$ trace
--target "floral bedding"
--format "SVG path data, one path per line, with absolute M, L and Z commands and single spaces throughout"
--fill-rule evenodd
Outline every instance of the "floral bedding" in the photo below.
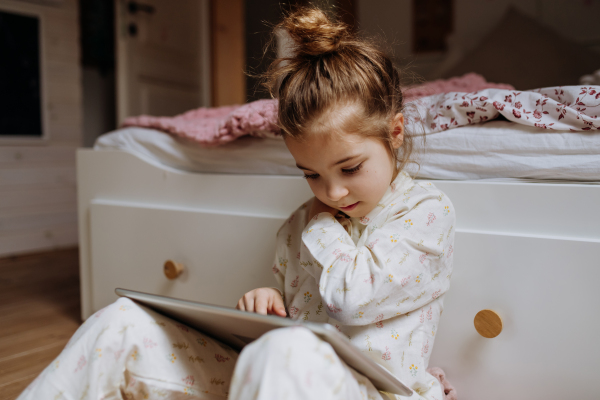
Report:
M 461 126 L 486 122 L 497 118 L 501 115 L 508 120 L 520 124 L 538 127 L 542 129 L 579 131 L 600 130 L 600 86 L 565 86 L 523 91 L 496 89 L 486 89 L 470 93 L 443 93 L 418 99 L 413 104 L 410 123 L 414 130 L 429 134 Z

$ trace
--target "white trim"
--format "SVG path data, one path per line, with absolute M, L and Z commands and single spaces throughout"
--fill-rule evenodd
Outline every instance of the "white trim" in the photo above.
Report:
M 461 233 L 482 235 L 505 236 L 509 237 L 528 238 L 549 240 L 568 241 L 580 242 L 593 243 L 600 243 L 600 239 L 588 238 L 584 237 L 562 236 L 549 235 L 531 234 L 520 232 L 487 231 L 474 229 L 465 229 L 457 228 L 455 233 Z
M 168 205 L 162 204 L 152 204 L 141 202 L 121 201 L 102 199 L 94 199 L 89 203 L 93 205 L 98 205 L 118 207 L 125 207 L 152 210 L 179 211 L 211 214 L 220 215 L 230 215 L 235 216 L 259 218 L 276 219 L 276 220 L 285 219 L 290 216 L 286 214 L 276 215 L 263 213 L 249 212 L 225 211 L 212 208 Z
M 31 17 L 37 18 L 39 23 L 38 27 L 39 43 L 39 69 L 40 89 L 41 137 L 33 137 L 22 135 L 0 135 L 0 146 L 31 145 L 48 145 L 49 140 L 48 121 L 48 113 L 46 112 L 47 100 L 47 91 L 46 87 L 47 77 L 47 73 L 45 67 L 45 42 L 44 38 L 45 26 L 45 17 L 44 13 L 26 6 L 22 8 L 17 6 L 12 5 L 0 4 L 0 11 Z

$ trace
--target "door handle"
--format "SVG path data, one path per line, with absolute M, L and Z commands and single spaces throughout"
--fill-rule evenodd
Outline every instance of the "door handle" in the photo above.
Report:
M 138 29 L 136 24 L 134 23 L 130 23 L 127 28 L 127 30 L 130 36 L 132 37 L 136 37 L 138 33 Z

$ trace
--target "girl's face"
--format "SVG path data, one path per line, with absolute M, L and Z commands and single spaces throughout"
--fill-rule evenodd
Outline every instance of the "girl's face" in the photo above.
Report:
M 297 165 L 303 172 L 315 197 L 328 206 L 341 211 L 351 217 L 363 217 L 375 208 L 391 183 L 395 170 L 394 160 L 383 142 L 376 138 L 350 133 L 340 134 L 309 134 L 307 139 L 301 142 L 291 137 L 286 138 L 285 142 Z M 394 130 L 394 146 L 400 147 L 402 140 L 402 117 L 399 113 L 400 128 Z

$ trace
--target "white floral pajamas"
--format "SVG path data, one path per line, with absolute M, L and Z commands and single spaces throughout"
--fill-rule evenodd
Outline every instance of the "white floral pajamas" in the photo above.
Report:
M 79 328 L 63 351 L 20 396 L 18 400 L 69 399 L 172 399 L 187 398 L 191 395 L 204 399 L 223 399 L 227 395 L 230 381 L 238 355 L 235 351 L 188 327 L 141 306 L 126 298 L 122 298 L 93 315 Z
M 454 211 L 448 199 L 430 183 L 416 183 L 403 172 L 392 183 L 376 209 L 360 219 L 350 218 L 335 219 L 330 213 L 321 213 L 308 222 L 308 206 L 302 205 L 284 224 L 278 233 L 276 260 L 273 271 L 283 293 L 290 318 L 333 324 L 367 355 L 399 377 L 415 391 L 414 399 L 442 400 L 444 396 L 439 382 L 426 371 L 442 309 L 443 294 L 448 290 L 451 273 L 454 232 Z M 182 398 L 250 400 L 287 399 L 381 399 L 395 397 L 377 391 L 369 380 L 349 367 L 337 357 L 330 345 L 302 327 L 279 329 L 268 333 L 244 348 L 241 354 L 205 335 L 122 297 L 116 302 L 93 315 L 80 327 L 64 350 L 20 396 L 18 400 L 69 399 L 175 399 Z
M 302 399 L 382 399 L 368 379 L 352 370 L 339 359 L 330 345 L 302 327 L 287 328 L 271 331 L 246 347 L 241 354 L 211 338 L 171 319 L 139 305 L 126 298 L 122 298 L 92 316 L 82 325 L 62 352 L 20 396 L 17 400 L 74 399 L 82 400 L 135 399 L 223 399 L 228 397 L 233 400 Z
M 455 218 L 453 206 L 447 197 L 429 182 L 415 183 L 406 173 L 399 173 L 376 208 L 364 217 L 336 219 L 329 213 L 321 213 L 308 222 L 308 204 L 302 205 L 278 231 L 277 252 L 273 271 L 285 296 L 285 303 L 290 317 L 316 322 L 327 322 L 335 326 L 370 357 L 399 377 L 419 395 L 427 399 L 443 400 L 443 391 L 438 381 L 426 371 L 443 307 L 443 295 L 448 289 L 451 276 Z

